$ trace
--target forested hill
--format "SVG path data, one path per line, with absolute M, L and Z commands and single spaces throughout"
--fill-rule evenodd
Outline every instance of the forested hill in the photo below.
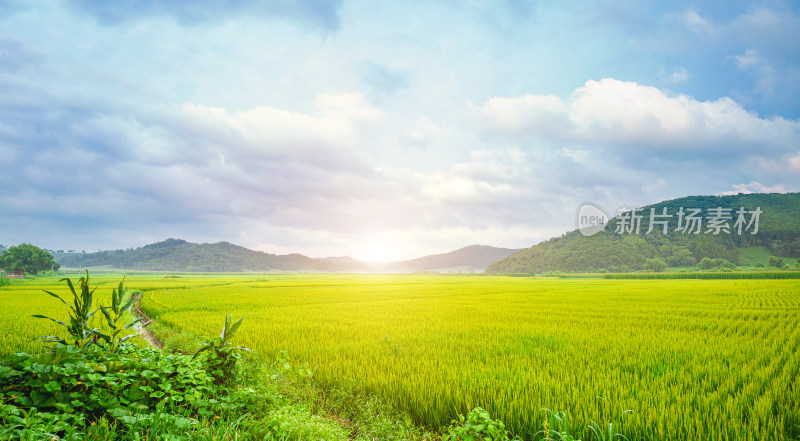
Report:
M 371 269 L 368 265 L 357 261 L 345 262 L 311 258 L 299 254 L 277 255 L 252 250 L 226 242 L 207 244 L 193 243 L 178 239 L 168 239 L 164 241 L 129 250 L 102 251 L 88 254 L 56 253 L 55 258 L 62 266 L 71 268 L 101 266 L 141 270 L 231 272 L 252 271 L 276 271 L 347 272 L 367 271 Z
M 615 216 L 600 233 L 587 237 L 576 230 L 515 253 L 490 265 L 486 272 L 495 273 L 539 273 L 552 271 L 573 272 L 653 270 L 660 271 L 673 267 L 686 267 L 698 265 L 728 268 L 738 265 L 762 265 L 767 261 L 766 256 L 783 257 L 769 261 L 794 265 L 800 254 L 800 193 L 784 194 L 743 194 L 728 196 L 694 196 L 675 199 L 644 207 L 637 213 L 642 216 L 638 235 L 631 226 L 630 218 L 621 219 Z M 690 209 L 700 209 L 701 233 L 678 231 L 680 207 L 688 214 Z M 710 221 L 717 213 L 717 208 L 730 209 L 730 218 L 719 222 L 729 226 L 730 232 L 720 231 L 715 235 Z M 649 234 L 651 207 L 658 216 L 666 212 L 669 217 L 657 217 L 653 220 L 667 222 L 668 232 L 662 235 L 664 225 L 656 224 Z M 757 207 L 761 212 L 758 221 L 758 234 L 752 235 L 755 224 L 748 226 Z M 742 235 L 737 230 L 738 211 L 742 207 L 749 213 L 743 213 Z M 682 226 L 686 227 L 686 215 Z

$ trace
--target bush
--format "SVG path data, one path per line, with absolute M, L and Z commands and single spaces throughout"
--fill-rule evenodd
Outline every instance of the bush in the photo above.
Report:
M 477 407 L 465 417 L 459 415 L 459 421 L 453 421 L 447 433 L 442 437 L 442 441 L 504 441 L 508 439 L 508 433 L 503 422 L 499 420 L 492 420 L 488 412 L 481 408 Z
M 108 352 L 95 345 L 84 350 L 75 345 L 59 345 L 51 352 L 37 355 L 15 354 L 0 361 L 0 387 L 1 393 L 0 422 L 14 434 L 13 438 L 24 438 L 47 434 L 65 435 L 71 433 L 82 433 L 100 423 L 136 430 L 152 424 L 155 419 L 175 429 L 192 424 L 186 415 L 207 416 L 215 415 L 231 405 L 219 397 L 226 392 L 216 386 L 200 361 L 182 354 L 166 354 L 150 348 L 125 347 L 118 353 Z
M 657 258 L 647 259 L 645 264 L 643 268 L 651 270 L 654 272 L 663 272 L 667 267 L 667 263 L 663 259 L 656 257 Z
M 215 384 L 229 384 L 234 377 L 235 369 L 237 361 L 241 356 L 239 351 L 250 351 L 250 349 L 240 346 L 232 346 L 229 341 L 233 336 L 243 320 L 243 317 L 234 323 L 230 315 L 226 317 L 222 332 L 218 338 L 207 340 L 201 348 L 194 354 L 193 358 L 197 357 L 201 352 L 207 351 L 204 363 L 209 374 L 215 378 Z
M 782 258 L 776 257 L 771 255 L 768 259 L 768 265 L 774 267 L 779 268 L 783 267 L 784 263 Z
M 707 257 L 705 257 L 698 263 L 697 268 L 701 270 L 708 270 L 715 269 L 722 270 L 726 269 L 731 270 L 735 268 L 735 264 L 725 259 L 721 258 L 716 258 L 712 259 Z
M 708 258 L 709 257 L 705 257 L 697 264 L 697 268 L 702 270 L 706 270 L 711 269 L 715 266 L 712 259 Z
M 70 342 L 56 336 L 40 337 L 44 342 L 55 343 L 49 352 L 36 355 L 19 353 L 0 360 L 0 439 L 141 439 L 156 439 L 185 440 L 197 438 L 191 434 L 200 429 L 208 431 L 208 424 L 200 428 L 198 418 L 218 418 L 220 413 L 241 410 L 246 401 L 227 395 L 231 374 L 240 348 L 229 347 L 228 340 L 241 323 L 241 319 L 232 325 L 230 316 L 226 320 L 222 334 L 209 348 L 213 356 L 202 358 L 179 354 L 169 354 L 150 348 L 140 348 L 123 342 L 135 334 L 122 335 L 142 319 L 136 319 L 123 326 L 120 320 L 134 305 L 122 283 L 112 291 L 111 304 L 92 310 L 94 290 L 89 287 L 89 272 L 79 280 L 77 290 L 70 279 L 65 279 L 72 295 L 72 306 L 54 293 L 46 292 L 61 301 L 69 310 L 69 322 L 39 315 L 34 316 L 52 321 L 65 327 L 70 336 Z M 99 309 L 111 330 L 106 334 L 88 326 L 89 320 Z

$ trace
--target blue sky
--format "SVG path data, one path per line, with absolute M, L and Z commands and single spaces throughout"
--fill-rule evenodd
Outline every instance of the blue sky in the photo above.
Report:
M 575 209 L 588 200 L 610 209 L 688 195 L 800 191 L 800 5 L 783 1 L 677 2 L 621 1 L 572 2 L 476 1 L 465 2 L 271 1 L 0 1 L 0 244 L 28 242 L 50 249 L 111 249 L 135 247 L 172 236 L 202 243 L 224 240 L 273 253 L 299 252 L 315 257 L 342 255 L 381 260 L 409 258 L 477 243 L 522 248 L 574 228 Z

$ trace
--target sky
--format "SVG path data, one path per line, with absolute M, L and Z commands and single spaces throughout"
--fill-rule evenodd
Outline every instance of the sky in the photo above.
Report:
M 197 242 L 225 241 L 274 254 L 301 253 L 312 257 L 343 256 L 375 261 L 406 259 L 478 244 L 522 249 L 575 228 L 575 210 L 586 201 L 610 210 L 691 195 L 800 191 L 800 3 L 788 1 L 426 1 L 386 2 L 335 0 L 192 0 L 56 1 L 0 0 L 0 244 L 32 243 L 45 249 L 133 249 L 171 237 Z

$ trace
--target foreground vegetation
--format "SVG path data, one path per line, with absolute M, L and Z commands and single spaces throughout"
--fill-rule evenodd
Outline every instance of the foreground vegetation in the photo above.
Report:
M 231 429 L 222 439 L 415 439 L 438 438 L 416 425 L 420 423 L 454 439 L 467 439 L 479 429 L 483 438 L 491 427 L 497 440 L 513 434 L 524 439 L 611 439 L 623 434 L 629 439 L 788 440 L 800 438 L 800 404 L 797 378 L 800 373 L 800 288 L 793 280 L 625 280 L 516 278 L 485 276 L 327 276 L 321 275 L 181 276 L 176 278 L 130 277 L 130 285 L 145 292 L 141 306 L 158 324 L 155 332 L 173 349 L 195 352 L 202 337 L 218 334 L 224 314 L 245 315 L 244 323 L 235 341 L 257 351 L 231 390 L 238 401 L 256 393 L 258 403 L 247 400 L 247 415 L 235 425 L 244 412 L 189 417 L 197 440 L 203 426 Z M 25 336 L 48 334 L 45 320 L 20 320 L 18 312 L 49 304 L 41 290 L 55 281 L 33 280 L 0 289 L 4 315 L 17 312 L 16 320 L 3 316 L 0 327 L 14 327 Z M 25 343 L 9 339 L 2 351 L 15 351 L 8 347 Z M 99 288 L 110 290 L 115 286 L 108 279 Z
M 125 332 L 140 320 L 135 319 L 123 326 L 118 321 L 127 315 L 133 299 L 120 284 L 111 294 L 111 305 L 95 305 L 95 290 L 90 289 L 88 276 L 75 283 L 67 279 L 72 296 L 63 298 L 57 294 L 46 293 L 60 299 L 69 310 L 63 320 L 37 315 L 63 327 L 67 331 L 64 337 L 48 336 L 39 339 L 53 345 L 36 354 L 18 352 L 0 359 L 0 440 L 263 440 L 430 439 L 431 435 L 415 426 L 408 417 L 395 411 L 379 400 L 338 388 L 318 389 L 308 368 L 295 369 L 285 356 L 270 364 L 256 357 L 241 359 L 242 347 L 232 345 L 231 340 L 243 321 L 226 318 L 220 337 L 205 340 L 193 356 L 127 344 L 131 336 Z M 468 422 L 454 426 L 452 431 L 474 431 L 473 423 L 487 421 L 502 428 L 479 409 L 471 414 Z M 101 328 L 93 317 L 100 310 L 105 318 L 105 327 Z M 483 428 L 474 433 L 487 433 Z

